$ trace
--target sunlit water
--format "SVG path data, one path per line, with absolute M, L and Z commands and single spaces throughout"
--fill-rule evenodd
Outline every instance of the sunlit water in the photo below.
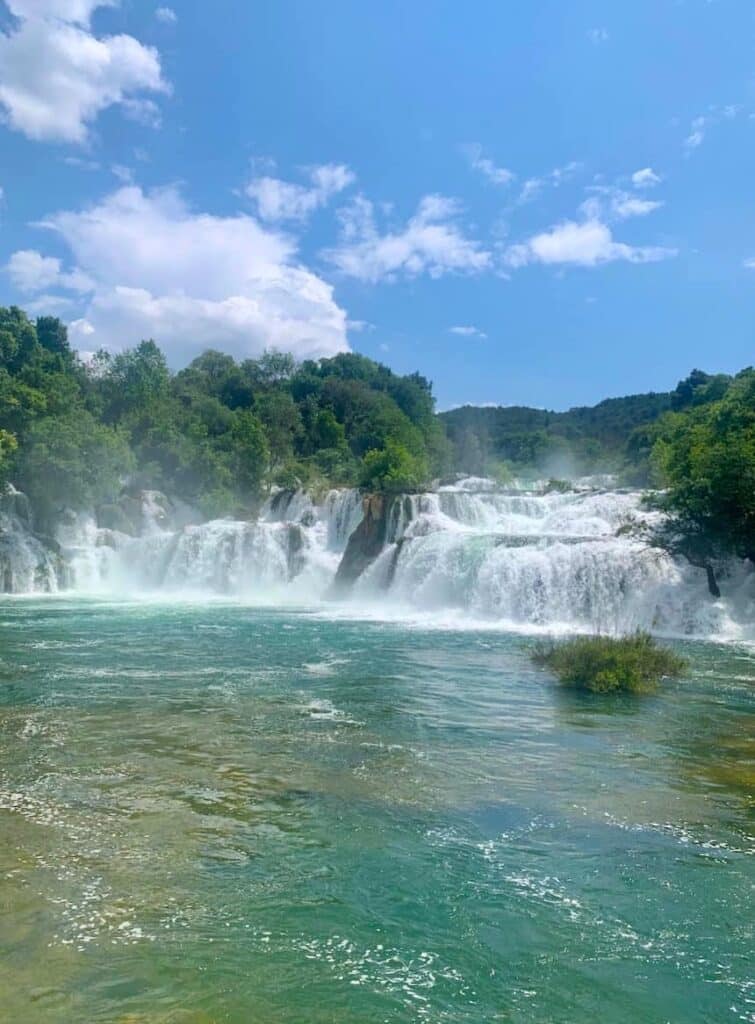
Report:
M 0 1019 L 11 1022 L 145 1024 L 383 1024 L 387 1022 L 539 1022 L 755 1022 L 753 969 L 755 657 L 750 649 L 689 642 L 676 645 L 691 659 L 691 675 L 645 700 L 587 699 L 565 693 L 529 661 L 532 638 L 480 631 L 458 632 L 223 604 L 163 606 L 52 598 L 0 602 Z

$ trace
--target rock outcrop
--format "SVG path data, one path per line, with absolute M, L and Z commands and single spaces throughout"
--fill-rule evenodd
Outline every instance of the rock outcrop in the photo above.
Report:
M 363 518 L 350 537 L 335 576 L 332 592 L 335 596 L 347 590 L 377 558 L 388 544 L 401 541 L 406 525 L 413 519 L 412 499 L 407 495 L 389 495 L 374 493 L 365 496 L 363 500 Z

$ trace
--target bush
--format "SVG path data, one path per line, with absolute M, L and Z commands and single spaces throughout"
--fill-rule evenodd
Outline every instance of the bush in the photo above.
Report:
M 601 694 L 618 692 L 639 693 L 651 692 L 662 678 L 679 676 L 686 668 L 686 660 L 671 651 L 658 646 L 648 633 L 638 632 L 629 636 L 617 638 L 606 636 L 581 637 L 539 648 L 533 655 L 534 662 L 553 671 L 562 684 L 578 690 Z

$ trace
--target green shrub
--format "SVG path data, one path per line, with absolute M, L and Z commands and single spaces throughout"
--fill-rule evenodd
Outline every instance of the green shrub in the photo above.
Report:
M 617 638 L 606 636 L 579 637 L 563 642 L 540 647 L 533 655 L 534 662 L 551 670 L 565 686 L 584 691 L 603 694 L 620 692 L 637 693 L 651 692 L 662 678 L 679 676 L 686 669 L 687 661 L 667 648 L 659 647 L 648 633 L 638 632 L 632 635 Z

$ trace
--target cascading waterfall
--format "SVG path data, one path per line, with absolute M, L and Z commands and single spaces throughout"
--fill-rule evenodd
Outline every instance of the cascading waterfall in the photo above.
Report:
M 705 573 L 649 542 L 662 516 L 642 509 L 640 493 L 584 489 L 562 492 L 494 490 L 488 482 L 471 479 L 412 499 L 414 515 L 357 583 L 354 592 L 364 601 L 381 595 L 394 605 L 419 611 L 454 612 L 476 619 L 519 628 L 624 632 L 640 628 L 662 634 L 711 636 L 725 639 L 748 638 L 755 615 L 755 575 L 740 565 L 724 583 L 725 598 L 714 602 L 708 593 Z
M 354 490 L 332 490 L 319 505 L 306 492 L 279 492 L 267 501 L 254 522 L 223 519 L 177 528 L 156 526 L 152 518 L 148 530 L 135 538 L 114 530 L 98 528 L 92 516 L 79 516 L 59 530 L 58 538 L 70 566 L 73 589 L 89 593 L 109 593 L 160 592 L 238 596 L 248 599 L 310 601 L 318 599 L 333 577 L 347 540 L 361 517 L 361 496 Z
M 368 566 L 338 600 L 372 614 L 438 614 L 446 621 L 476 621 L 509 627 L 622 632 L 642 627 L 661 634 L 694 635 L 728 639 L 752 639 L 755 616 L 755 572 L 739 564 L 721 581 L 722 599 L 710 598 L 705 572 L 651 544 L 661 515 L 642 509 L 640 493 L 608 489 L 594 481 L 565 492 L 550 492 L 543 486 L 504 489 L 487 480 L 470 478 L 430 493 L 392 497 L 381 503 L 380 543 L 360 565 Z M 265 603 L 319 604 L 328 596 L 343 554 L 362 542 L 363 499 L 357 490 L 332 490 L 318 501 L 303 491 L 274 493 L 253 521 L 219 520 L 192 524 L 190 515 L 153 491 L 131 500 L 135 535 L 98 525 L 93 515 L 68 515 L 58 525 L 55 552 L 32 534 L 23 519 L 6 510 L 0 513 L 0 588 L 17 593 L 68 589 L 87 594 L 225 595 Z

